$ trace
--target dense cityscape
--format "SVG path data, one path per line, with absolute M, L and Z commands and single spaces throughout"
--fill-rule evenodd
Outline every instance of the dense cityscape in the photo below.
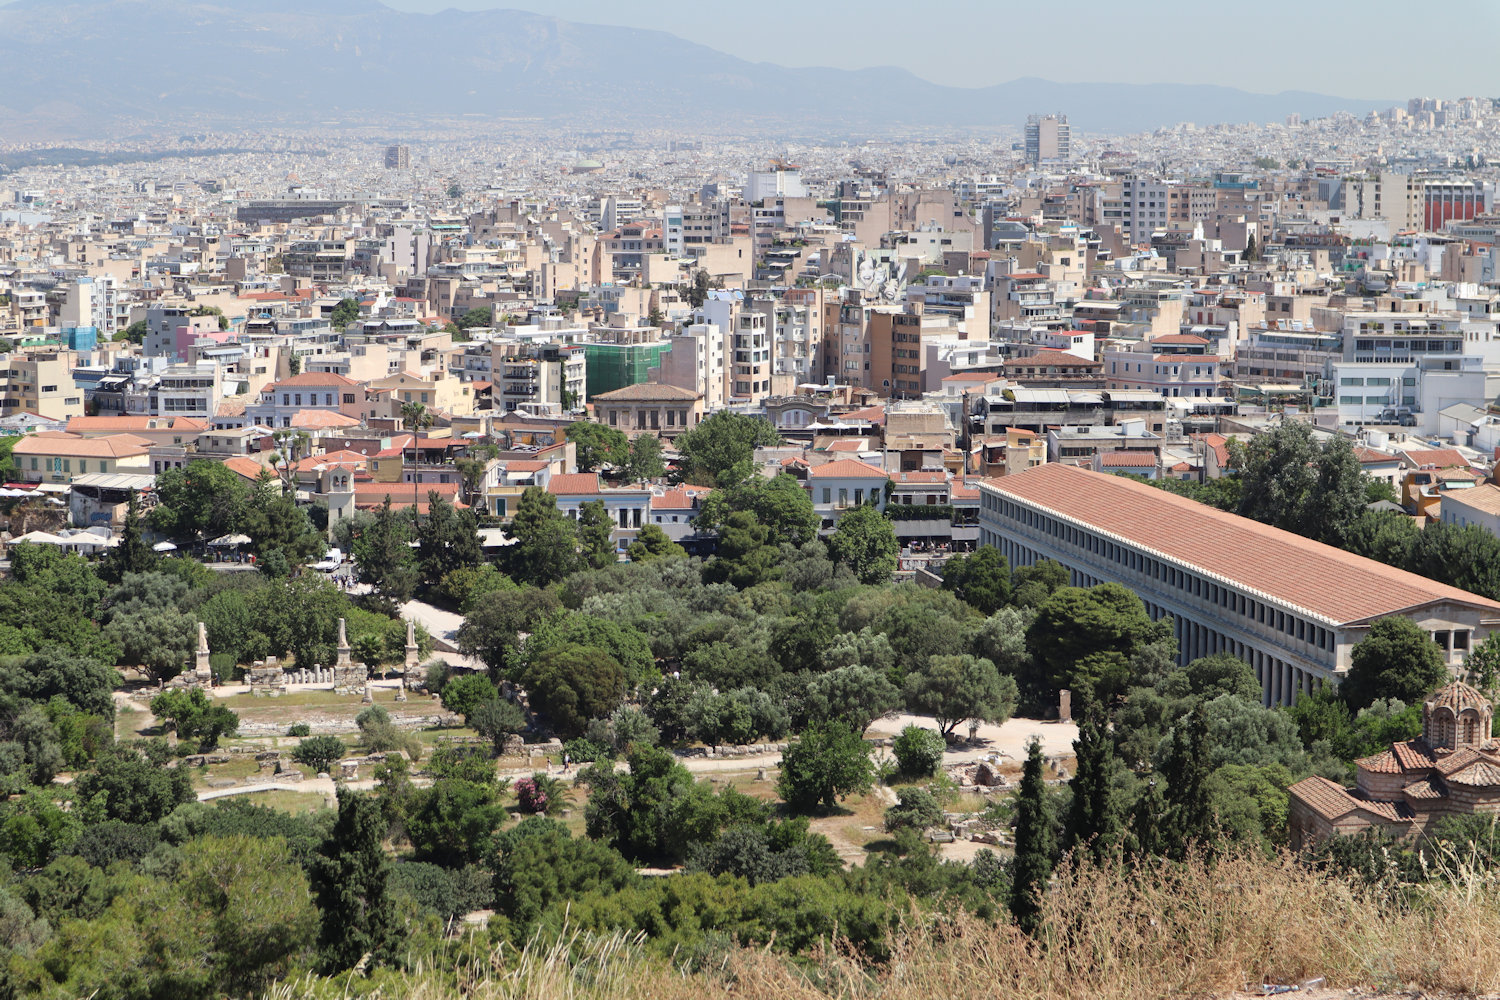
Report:
M 0 857 L 0 997 L 892 997 L 1481 996 L 1499 993 L 1500 744 L 1493 739 L 1500 655 L 1500 99 L 1455 95 L 1381 103 L 1235 92 L 1275 120 L 1103 126 L 1102 104 L 1012 106 L 882 123 L 748 97 L 742 118 L 555 107 L 433 114 L 288 104 L 210 114 L 175 96 L 154 113 L 125 87 L 98 101 L 0 105 Z M 26 1 L 0 11 L 19 38 L 46 12 Z M 352 0 L 328 15 L 348 24 L 388 8 Z M 582 26 L 549 28 L 583 47 Z

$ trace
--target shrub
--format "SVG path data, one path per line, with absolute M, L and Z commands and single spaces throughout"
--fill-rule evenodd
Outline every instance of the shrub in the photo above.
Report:
M 307 737 L 311 735 L 310 725 L 306 723 L 296 723 L 289 727 L 287 735 L 290 737 L 299 737 L 297 738 Z
M 902 829 L 911 829 L 919 831 L 942 825 L 944 819 L 943 810 L 934 796 L 924 788 L 910 787 L 899 792 L 899 804 L 887 809 L 884 816 L 885 831 L 893 833 Z
M 497 690 L 487 677 L 481 674 L 472 674 L 453 678 L 446 683 L 441 693 L 442 706 L 448 711 L 466 718 L 480 705 L 496 700 L 498 696 Z
M 535 777 L 519 779 L 514 786 L 517 795 L 518 805 L 521 811 L 533 814 L 541 814 L 547 811 L 548 799 L 544 790 L 540 788 Z
M 325 773 L 330 771 L 333 765 L 345 755 L 346 747 L 342 741 L 332 736 L 318 736 L 303 739 L 292 752 L 292 758 L 295 762 L 312 768 L 315 773 Z
M 929 777 L 935 775 L 941 763 L 946 747 L 946 742 L 938 732 L 913 725 L 907 725 L 893 742 L 892 749 L 902 774 L 911 777 Z
M 614 747 L 601 745 L 586 738 L 577 738 L 564 744 L 564 752 L 573 763 L 592 763 L 596 761 L 614 759 Z

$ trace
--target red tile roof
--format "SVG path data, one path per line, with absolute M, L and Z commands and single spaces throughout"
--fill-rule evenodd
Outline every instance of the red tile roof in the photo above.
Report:
M 1158 463 L 1157 455 L 1153 452 L 1139 451 L 1111 451 L 1100 454 L 1101 465 L 1120 468 L 1155 468 Z
M 1402 449 L 1400 454 L 1419 467 L 1454 468 L 1461 468 L 1468 467 L 1469 463 L 1456 449 Z
M 945 484 L 947 480 L 947 472 L 928 470 L 900 472 L 892 478 L 899 483 L 908 484 Z
M 864 462 L 850 459 L 844 459 L 831 462 L 812 468 L 809 473 L 810 478 L 875 478 L 888 479 L 887 473 L 881 469 Z
M 1045 464 L 984 482 L 985 488 L 1135 544 L 1151 552 L 1244 587 L 1339 624 L 1362 621 L 1445 600 L 1499 612 L 1500 603 L 1422 577 L 1128 479 L 1059 464 Z
M 124 432 L 141 433 L 152 431 L 200 432 L 208 429 L 209 425 L 204 421 L 182 416 L 173 417 L 140 415 L 136 416 L 80 416 L 69 418 L 66 427 L 67 432 L 81 435 Z
M 548 483 L 548 491 L 557 496 L 597 495 L 601 493 L 598 473 L 571 473 L 552 476 Z

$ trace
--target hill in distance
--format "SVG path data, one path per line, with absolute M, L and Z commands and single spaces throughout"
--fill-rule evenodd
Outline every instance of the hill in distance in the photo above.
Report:
M 1125 133 L 1175 124 L 1280 120 L 1292 112 L 1315 118 L 1342 110 L 1358 114 L 1389 104 L 1298 92 L 1264 95 L 1220 86 L 1057 83 L 1032 78 L 976 89 L 939 86 L 898 68 L 861 69 L 791 68 L 745 61 L 664 32 L 574 23 L 519 10 L 402 12 L 369 0 L 20 0 L 0 8 L 0 37 L 7 38 L 7 59 L 0 63 L 0 127 L 11 137 L 108 134 L 192 121 L 222 126 L 299 125 L 335 120 L 380 121 L 382 116 L 522 118 L 593 128 L 700 122 L 712 132 L 825 129 L 834 134 L 875 130 L 1019 126 L 1030 112 L 1060 110 L 1082 131 Z

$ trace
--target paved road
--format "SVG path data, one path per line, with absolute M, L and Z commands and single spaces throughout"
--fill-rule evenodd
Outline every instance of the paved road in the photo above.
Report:
M 460 656 L 457 652 L 457 632 L 463 621 L 463 616 L 414 599 L 400 606 L 400 614 L 403 619 L 411 619 L 424 627 L 435 640 L 436 654 L 451 664 L 478 670 L 485 669 L 484 663 L 476 658 Z

